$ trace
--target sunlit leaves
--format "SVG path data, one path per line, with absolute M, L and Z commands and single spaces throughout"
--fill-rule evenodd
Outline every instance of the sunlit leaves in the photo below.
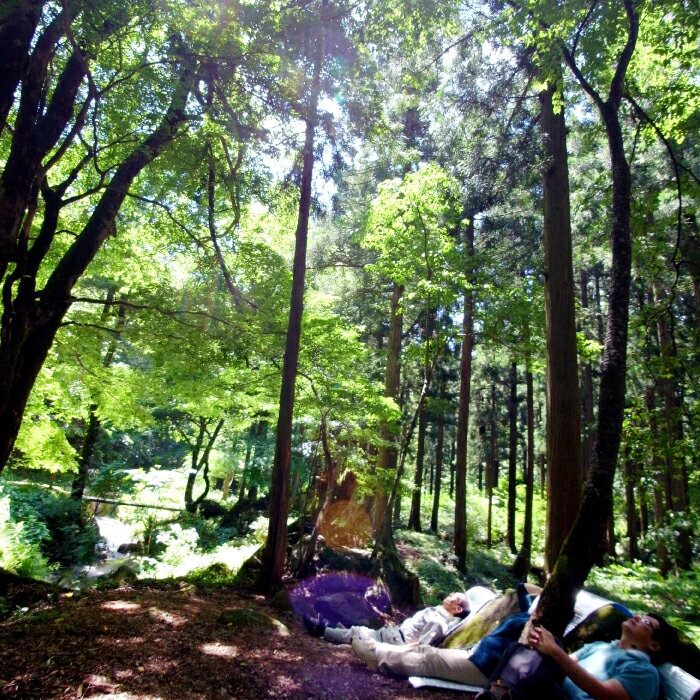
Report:
M 401 180 L 396 179 L 383 182 L 372 205 L 363 245 L 378 252 L 378 259 L 374 267 L 381 274 L 399 285 L 415 285 L 415 294 L 422 299 L 430 298 L 433 304 L 444 303 L 456 294 L 455 279 L 459 265 L 453 233 L 458 218 L 457 197 L 457 183 L 436 164 L 428 164 Z

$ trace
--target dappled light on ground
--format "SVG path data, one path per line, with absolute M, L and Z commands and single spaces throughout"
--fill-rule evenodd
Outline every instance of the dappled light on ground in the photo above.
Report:
M 156 608 L 150 608 L 148 611 L 149 616 L 155 620 L 176 627 L 181 626 L 187 623 L 187 617 Z
M 213 643 L 207 643 L 202 645 L 200 649 L 204 654 L 226 658 L 235 658 L 239 653 L 239 649 L 235 646 L 222 644 L 218 642 Z
M 406 681 L 374 674 L 355 657 L 348 646 L 334 646 L 307 633 L 298 617 L 288 610 L 276 609 L 263 597 L 229 589 L 203 591 L 175 583 L 160 587 L 136 584 L 119 590 L 82 592 L 0 624 L 0 699 L 77 700 L 82 697 L 116 700 L 261 700 L 268 697 L 289 700 L 366 700 L 447 700 L 455 695 L 412 689 Z M 365 577 L 354 577 L 344 586 L 353 585 L 364 592 L 375 583 Z M 247 611 L 244 624 L 228 623 L 224 612 Z M 277 620 L 290 630 L 286 637 L 269 620 Z M 336 590 L 324 576 L 320 582 L 322 590 Z
M 109 636 L 110 628 L 106 628 L 103 635 L 97 640 L 101 642 L 120 647 L 133 647 L 141 645 L 145 642 L 144 637 L 134 637 L 127 639 L 115 639 Z
M 302 690 L 302 683 L 298 680 L 285 675 L 280 675 L 275 680 L 274 686 L 269 691 L 269 696 L 274 696 L 278 695 L 282 697 L 288 697 L 291 693 L 296 693 Z
M 136 603 L 133 603 L 120 600 L 116 600 L 103 603 L 101 607 L 106 610 L 109 610 L 125 612 L 133 612 L 141 609 L 140 605 Z

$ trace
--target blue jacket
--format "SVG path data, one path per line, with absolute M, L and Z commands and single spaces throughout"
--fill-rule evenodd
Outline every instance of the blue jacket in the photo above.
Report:
M 482 639 L 470 659 L 482 672 L 488 678 L 494 670 L 508 646 L 513 642 L 517 641 L 530 616 L 529 612 L 520 612 L 505 618 L 493 632 Z

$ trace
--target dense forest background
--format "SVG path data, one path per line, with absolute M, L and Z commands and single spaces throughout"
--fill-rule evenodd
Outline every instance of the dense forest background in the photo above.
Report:
M 700 8 L 688 0 L 463 2 L 421 0 L 161 1 L 8 0 L 1 10 L 0 130 L 0 282 L 0 567 L 37 579 L 64 576 L 68 566 L 93 564 L 99 536 L 93 516 L 129 525 L 138 576 L 173 576 L 218 560 L 238 574 L 259 546 L 252 585 L 277 583 L 310 571 L 323 548 L 370 548 L 385 580 L 415 605 L 421 593 L 397 554 L 396 539 L 434 535 L 432 552 L 464 582 L 489 579 L 482 557 L 486 551 L 518 578 L 554 572 L 558 586 L 575 587 L 588 578 L 638 596 L 634 603 L 667 605 L 674 621 L 696 636 L 700 619 L 697 578 L 700 284 L 700 60 Z

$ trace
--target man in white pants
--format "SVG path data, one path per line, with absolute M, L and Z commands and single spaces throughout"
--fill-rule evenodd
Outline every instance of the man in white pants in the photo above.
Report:
M 439 606 L 425 608 L 405 620 L 399 625 L 386 626 L 376 630 L 368 627 L 358 625 L 347 628 L 325 626 L 321 635 L 327 640 L 343 644 L 350 644 L 353 639 L 365 639 L 397 645 L 411 643 L 430 644 L 442 637 L 450 627 L 459 618 L 466 616 L 470 611 L 470 604 L 467 594 L 459 592 L 454 592 L 447 596 Z

